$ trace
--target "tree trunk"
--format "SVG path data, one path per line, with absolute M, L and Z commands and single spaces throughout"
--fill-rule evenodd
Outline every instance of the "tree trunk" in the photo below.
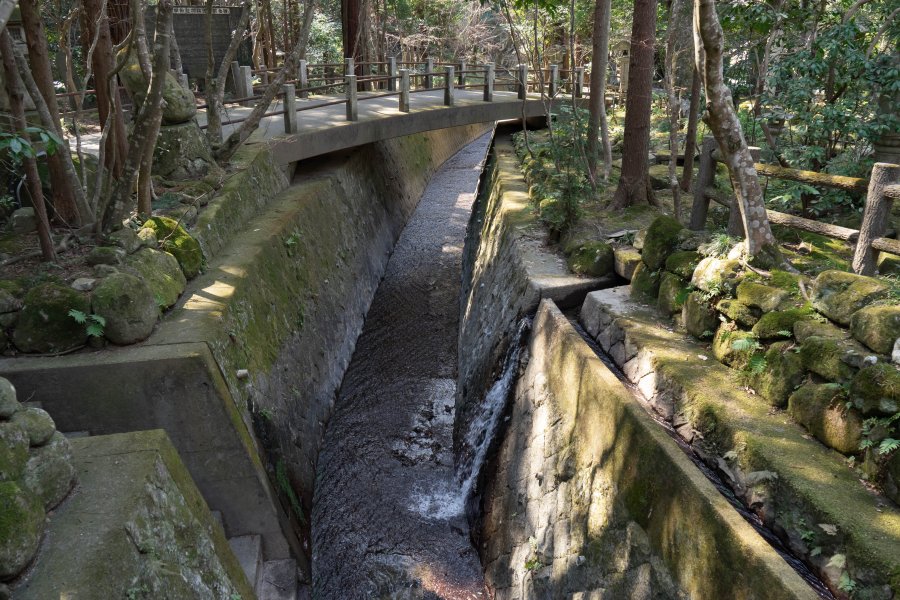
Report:
M 587 155 L 588 153 L 590 179 L 595 182 L 596 178 L 598 152 L 597 143 L 597 131 L 600 130 L 600 147 L 602 152 L 603 170 L 603 180 L 608 182 L 612 160 L 605 101 L 609 47 L 611 0 L 596 0 L 595 5 L 592 38 L 592 61 L 590 83 L 589 107 L 590 115 L 588 129 L 589 133 Z
M 26 124 L 24 104 L 24 92 L 15 62 L 12 39 L 4 27 L 0 32 L 0 56 L 2 60 L 5 80 L 8 92 L 14 130 L 22 138 L 29 139 L 29 135 L 26 130 Z M 35 158 L 31 157 L 24 157 L 22 161 L 29 192 L 32 199 L 37 220 L 37 229 L 42 258 L 46 263 L 55 260 L 55 252 L 50 233 L 49 223 L 41 187 L 40 179 Z
M 137 51 L 138 59 L 145 81 L 150 82 L 153 76 L 144 17 L 141 0 L 130 0 L 134 39 L 133 43 Z M 149 216 L 152 211 L 152 181 L 151 176 L 153 152 L 155 144 L 144 146 L 137 177 L 137 210 L 138 214 Z M 151 129 L 148 134 L 148 139 L 155 140 L 158 135 L 159 127 L 159 121 L 154 128 L 151 124 Z M 171 56 L 171 40 L 174 34 L 171 27 L 169 33 L 170 37 L 169 52 Z
M 718 19 L 714 0 L 695 0 L 694 29 L 697 68 L 703 79 L 709 117 L 709 124 L 728 168 L 736 195 L 746 237 L 746 251 L 751 258 L 760 258 L 765 255 L 774 262 L 783 262 L 768 221 L 762 192 L 752 158 L 735 111 L 731 93 L 724 83 L 723 66 L 724 34 Z
M 693 174 L 694 160 L 694 156 L 696 152 L 696 138 L 699 115 L 701 88 L 701 79 L 695 64 L 693 69 L 689 111 L 684 150 L 684 163 L 681 184 L 681 189 L 686 192 L 690 191 Z
M 673 207 L 675 219 L 681 222 L 681 201 L 679 184 L 676 173 L 677 167 L 677 157 L 679 149 L 678 134 L 681 128 L 680 109 L 680 103 L 676 93 L 676 70 L 677 66 L 676 43 L 677 22 L 681 5 L 681 0 L 671 0 L 668 12 L 667 37 L 665 64 L 665 86 L 667 97 L 667 108 L 669 124 L 669 138 L 670 160 L 668 166 L 668 175 L 669 185 L 673 198 Z
M 63 141 L 64 138 L 60 123 L 59 111 L 53 83 L 53 77 L 48 52 L 48 46 L 39 9 L 35 0 L 20 0 L 19 5 L 28 51 L 30 70 L 38 89 L 46 104 L 50 117 L 50 125 L 43 124 Z M 47 156 L 52 196 L 52 203 L 58 217 L 63 223 L 78 226 L 82 224 L 71 183 L 68 179 L 62 153 L 69 151 L 65 143 L 57 153 Z
M 217 75 L 213 78 L 215 63 L 212 49 L 211 18 L 212 0 L 208 0 L 207 7 L 207 30 L 206 34 L 208 63 L 207 68 L 207 138 L 212 148 L 216 148 L 222 144 L 221 109 L 223 103 L 228 72 L 247 29 L 251 11 L 251 0 L 243 0 L 241 17 L 225 54 L 220 63 Z
M 651 88 L 654 65 L 654 53 L 657 0 L 634 0 L 634 8 L 629 61 L 628 90 L 626 96 L 626 109 L 621 177 L 611 207 L 618 208 L 643 203 L 656 204 L 649 181 L 648 172 L 649 131 L 652 96 Z

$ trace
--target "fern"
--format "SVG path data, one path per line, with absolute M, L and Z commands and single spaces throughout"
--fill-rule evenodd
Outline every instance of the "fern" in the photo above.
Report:
M 890 453 L 900 448 L 900 440 L 892 438 L 886 438 L 881 441 L 878 450 L 879 454 L 885 455 Z
M 756 375 L 762 374 L 767 368 L 767 363 L 765 357 L 759 355 L 755 355 L 750 358 L 747 366 L 750 373 Z

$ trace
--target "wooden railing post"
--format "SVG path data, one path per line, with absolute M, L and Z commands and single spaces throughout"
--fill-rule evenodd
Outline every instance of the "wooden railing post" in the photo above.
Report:
M 344 75 L 355 75 L 355 63 L 353 57 L 348 57 L 350 58 L 345 58 L 344 71 Z
M 558 65 L 550 65 L 550 71 L 549 92 L 548 94 L 550 98 L 554 98 L 558 94 L 559 78 L 559 69 Z
M 269 85 L 269 74 L 267 70 L 263 70 L 260 74 L 261 83 L 264 87 Z
M 236 97 L 244 97 L 242 92 L 242 88 L 240 68 L 238 61 L 232 61 L 230 64 L 230 70 L 232 78 L 234 88 L 234 92 Z M 206 85 L 209 86 L 211 82 L 207 82 Z
M 300 59 L 298 67 L 298 82 L 300 89 L 299 97 L 304 98 L 308 98 L 308 91 L 305 89 L 308 88 L 308 63 L 306 59 Z
M 527 95 L 527 83 L 528 69 L 526 64 L 518 64 L 518 71 L 517 75 L 518 81 L 517 89 L 518 93 L 518 99 L 525 99 Z
M 397 91 L 397 83 L 396 79 L 397 75 L 397 64 L 396 57 L 389 57 L 388 60 L 388 91 Z
M 410 76 L 409 69 L 399 69 L 400 79 L 399 111 L 407 114 L 410 110 Z
M 434 87 L 433 82 L 434 60 L 433 58 L 427 58 L 426 61 L 424 84 L 426 89 L 431 89 Z
M 712 157 L 712 152 L 716 149 L 717 144 L 713 136 L 705 136 L 701 148 L 698 174 L 694 186 L 694 194 L 690 225 L 690 229 L 697 231 L 704 230 L 709 206 L 709 201 L 704 190 L 714 182 L 715 164 Z
M 494 74 L 494 63 L 488 63 L 485 65 L 484 88 L 483 100 L 486 102 L 493 102 Z
M 729 219 L 727 227 L 727 234 L 734 237 L 742 237 L 746 234 L 740 212 L 740 208 L 738 203 L 736 190 L 732 199 L 729 211 Z M 760 161 L 761 149 L 758 147 L 749 147 L 750 154 L 755 164 Z M 714 167 L 713 173 L 716 171 Z
M 584 76 L 584 67 L 577 67 L 575 70 L 574 84 L 574 88 L 573 93 L 576 98 L 583 98 Z
M 252 74 L 252 70 L 250 66 L 240 66 L 240 79 L 242 87 L 242 93 L 241 97 L 248 98 L 253 96 Z M 247 101 L 243 103 L 246 107 L 252 105 L 252 101 Z
M 347 104 L 346 115 L 348 121 L 358 121 L 358 104 L 357 83 L 357 79 L 356 75 L 345 75 L 345 83 Z
M 453 106 L 455 103 L 455 66 L 445 66 L 444 104 L 446 106 Z
M 866 198 L 863 217 L 852 263 L 853 272 L 862 275 L 874 275 L 877 263 L 878 251 L 871 247 L 872 241 L 877 238 L 883 237 L 887 230 L 889 223 L 893 199 L 885 195 L 885 188 L 890 185 L 900 183 L 900 166 L 886 163 L 875 163 L 872 170 Z
M 298 115 L 296 109 L 296 92 L 294 84 L 285 84 L 283 87 L 284 101 L 283 99 L 285 133 L 292 134 L 298 132 Z
M 459 63 L 460 72 L 458 76 L 459 80 L 458 82 L 459 86 L 463 88 L 466 84 L 466 61 L 462 59 Z

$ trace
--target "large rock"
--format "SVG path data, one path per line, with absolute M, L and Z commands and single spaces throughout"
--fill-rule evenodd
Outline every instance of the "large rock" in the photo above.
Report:
M 210 172 L 218 169 L 205 136 L 196 122 L 192 120 L 181 124 L 161 126 L 155 149 L 152 170 L 153 174 L 170 180 L 185 180 L 203 177 Z
M 634 270 L 631 280 L 630 289 L 630 293 L 632 297 L 641 301 L 655 304 L 659 292 L 660 280 L 660 272 L 651 270 L 642 260 Z
M 700 339 L 712 338 L 719 324 L 718 314 L 710 304 L 697 292 L 693 292 L 688 295 L 682 310 L 682 315 L 684 326 L 688 333 Z
M 567 260 L 567 264 L 572 272 L 581 275 L 600 277 L 612 273 L 614 269 L 614 252 L 610 245 L 601 241 L 590 241 L 579 245 L 572 251 Z
M 890 416 L 900 411 L 900 371 L 894 366 L 887 363 L 880 362 L 873 365 L 867 366 L 860 370 L 853 379 L 850 389 L 851 402 L 866 416 L 873 415 Z
M 716 306 L 716 310 L 732 320 L 745 327 L 751 327 L 759 321 L 759 315 L 758 311 L 737 300 L 727 298 L 719 301 Z
M 144 227 L 154 230 L 161 245 L 162 249 L 172 254 L 177 260 L 186 278 L 191 279 L 199 273 L 202 266 L 203 256 L 199 243 L 175 220 L 167 217 L 156 216 L 149 219 L 145 222 Z
M 850 329 L 855 338 L 876 352 L 883 354 L 890 354 L 896 341 L 900 336 L 900 305 L 892 304 L 890 305 L 869 306 L 859 310 L 852 315 L 850 322 Z
M 13 343 L 21 352 L 42 353 L 52 353 L 65 351 L 85 344 L 88 336 L 84 325 L 78 323 L 69 313 L 72 309 L 84 313 L 90 312 L 90 303 L 86 297 L 71 288 L 53 283 L 45 283 L 31 289 L 25 296 L 22 310 L 12 337 Z
M 95 290 L 92 299 L 93 311 L 105 319 L 104 336 L 113 343 L 123 345 L 135 343 L 149 337 L 158 318 L 159 312 L 152 290 L 142 279 L 126 273 L 117 273 L 104 278 Z
M 120 265 L 127 254 L 122 248 L 113 246 L 98 246 L 91 250 L 86 257 L 86 261 L 90 266 L 103 265 Z
M 793 330 L 795 339 L 801 344 L 811 337 L 823 337 L 837 339 L 847 339 L 851 336 L 848 331 L 836 326 L 830 322 L 815 320 L 799 320 L 794 323 Z
M 854 313 L 875 301 L 886 296 L 888 292 L 887 286 L 873 278 L 836 270 L 823 271 L 814 281 L 812 292 L 812 303 L 815 308 L 830 319 L 842 325 L 850 325 L 851 318 Z
M 812 319 L 814 314 L 811 310 L 800 308 L 792 308 L 786 310 L 769 312 L 765 313 L 752 328 L 753 333 L 763 340 L 778 339 L 782 339 L 792 337 L 795 324 L 799 321 Z
M 164 125 L 168 125 L 186 122 L 193 118 L 197 111 L 194 95 L 181 85 L 171 71 L 167 71 L 165 76 L 162 95 L 164 102 L 162 121 Z M 136 51 L 130 53 L 124 66 L 119 73 L 122 82 L 135 102 L 135 110 L 139 109 L 146 97 L 147 83 L 138 61 Z
M 787 404 L 790 394 L 807 378 L 802 359 L 792 342 L 783 341 L 771 344 L 764 356 L 765 360 L 765 368 L 751 373 L 751 384 L 758 394 L 774 406 L 783 407 Z
M 37 219 L 33 207 L 23 207 L 14 211 L 10 217 L 9 223 L 13 232 L 19 234 L 25 234 L 33 232 L 37 229 Z
M 728 294 L 737 286 L 743 276 L 742 267 L 739 261 L 712 257 L 707 257 L 700 261 L 691 279 L 692 285 L 701 290 L 715 295 Z
M 657 305 L 659 310 L 666 315 L 672 315 L 681 311 L 687 295 L 687 282 L 677 275 L 670 272 L 663 272 L 660 279 Z
M 852 340 L 818 336 L 811 336 L 805 340 L 801 346 L 800 354 L 806 369 L 815 373 L 829 381 L 838 382 L 849 380 L 866 361 L 871 354 L 860 344 Z
M 124 250 L 126 254 L 130 254 L 141 248 L 141 242 L 134 230 L 128 227 L 123 227 L 107 235 L 110 243 Z
M 28 434 L 19 424 L 0 421 L 0 481 L 15 480 L 21 477 L 28 458 L 29 442 Z
M 55 431 L 55 423 L 49 414 L 41 408 L 33 407 L 27 407 L 15 413 L 12 417 L 11 422 L 17 424 L 25 430 L 28 436 L 30 446 L 41 446 L 48 442 L 48 441 Z
M 805 384 L 789 397 L 788 410 L 795 420 L 806 427 L 810 433 L 825 445 L 845 454 L 854 454 L 858 452 L 862 434 L 862 420 L 857 411 L 846 408 L 846 397 L 842 388 L 839 384 L 828 383 L 824 384 Z
M 614 269 L 617 274 L 630 282 L 634 272 L 639 263 L 641 263 L 641 254 L 633 247 L 630 246 L 626 247 L 619 247 L 614 250 Z
M 663 267 L 668 256 L 678 248 L 679 232 L 684 228 L 678 221 L 671 217 L 664 215 L 658 217 L 652 222 L 647 231 L 642 250 L 642 261 L 653 271 L 657 271 Z
M 56 432 L 45 445 L 31 450 L 21 483 L 22 487 L 40 500 L 45 510 L 50 510 L 59 504 L 68 494 L 74 484 L 75 478 L 75 469 L 72 463 L 71 447 L 68 440 L 63 434 Z
M 676 251 L 667 258 L 665 264 L 665 270 L 679 276 L 684 279 L 690 280 L 695 270 L 701 259 L 700 255 L 696 252 L 692 251 Z
M 742 281 L 737 287 L 736 291 L 738 300 L 751 307 L 758 308 L 764 312 L 776 311 L 790 296 L 790 293 L 784 290 L 754 282 L 746 281 Z
M 895 451 L 889 456 L 884 465 L 882 486 L 885 493 L 888 497 L 896 503 L 900 505 L 900 451 Z
M 722 323 L 717 330 L 712 345 L 712 351 L 715 358 L 724 364 L 736 369 L 742 369 L 746 366 L 750 359 L 758 350 L 758 342 L 752 333 L 733 328 L 733 324 Z
M 37 497 L 24 491 L 17 483 L 10 481 L 0 482 L 0 580 L 13 577 L 29 564 L 38 548 L 45 525 L 45 513 Z
M 150 248 L 144 248 L 127 258 L 126 264 L 135 270 L 149 286 L 160 308 L 167 308 L 173 305 L 184 290 L 186 285 L 186 279 L 175 257 L 170 253 Z
M 0 378 L 0 419 L 8 419 L 16 412 L 22 408 L 16 397 L 16 391 L 12 384 L 4 378 Z

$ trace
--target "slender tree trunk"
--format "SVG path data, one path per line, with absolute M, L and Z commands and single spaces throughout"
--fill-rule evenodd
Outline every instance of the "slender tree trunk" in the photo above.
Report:
M 746 249 L 750 258 L 766 258 L 771 262 L 780 263 L 784 262 L 770 228 L 762 193 L 755 167 L 734 108 L 731 92 L 724 83 L 723 68 L 724 34 L 718 19 L 714 0 L 695 0 L 694 27 L 696 58 L 698 69 L 702 76 L 706 95 L 710 126 L 730 173 L 746 237 Z
M 681 189 L 686 192 L 690 191 L 692 182 L 694 162 L 694 156 L 696 152 L 696 139 L 699 116 L 701 89 L 701 78 L 695 64 L 693 70 L 688 119 L 684 149 L 684 163 L 681 184 Z
M 243 0 L 241 17 L 225 54 L 220 62 L 217 74 L 214 79 L 215 65 L 212 47 L 211 18 L 212 0 L 208 0 L 207 7 L 207 55 L 208 59 L 207 68 L 207 139 L 213 149 L 220 146 L 222 142 L 221 109 L 223 104 L 228 71 L 247 30 L 251 11 L 251 0 Z
M 24 92 L 15 62 L 12 39 L 4 27 L 0 32 L 0 51 L 9 98 L 14 130 L 22 138 L 29 139 L 25 117 L 24 100 Z M 34 204 L 34 208 L 38 223 L 37 228 L 42 257 L 45 262 L 56 260 L 55 252 L 50 233 L 49 222 L 42 193 L 40 179 L 35 158 L 26 156 L 22 161 L 29 192 Z
M 595 4 L 592 43 L 592 62 L 590 82 L 589 111 L 590 110 L 588 148 L 589 171 L 591 181 L 596 181 L 598 149 L 597 144 L 598 140 L 597 136 L 598 128 L 600 134 L 599 141 L 602 152 L 603 170 L 603 180 L 608 181 L 611 167 L 612 157 L 605 103 L 609 46 L 611 0 L 596 0 Z
M 53 77 L 48 52 L 48 46 L 38 5 L 36 0 L 20 0 L 19 5 L 27 46 L 31 73 L 50 114 L 50 124 L 48 128 L 61 139 L 65 139 L 60 125 L 59 110 L 53 84 Z M 65 144 L 58 152 L 48 156 L 48 160 L 53 206 L 60 220 L 64 223 L 77 226 L 81 224 L 81 218 L 75 200 L 74 192 L 68 179 L 62 153 L 69 151 Z
M 669 140 L 670 160 L 668 166 L 668 182 L 673 198 L 673 208 L 675 219 L 681 221 L 681 200 L 679 183 L 677 177 L 677 157 L 679 149 L 678 134 L 681 128 L 680 109 L 680 103 L 676 91 L 677 52 L 676 43 L 678 24 L 681 7 L 681 0 L 671 0 L 668 11 L 667 37 L 665 63 L 665 86 L 667 97 L 667 108 L 669 124 Z
M 617 208 L 643 203 L 656 204 L 649 181 L 648 172 L 649 131 L 652 96 L 651 88 L 654 65 L 654 51 L 657 0 L 635 0 L 629 62 L 628 89 L 626 96 L 626 110 L 621 178 L 611 206 Z
M 151 123 L 147 138 L 154 141 L 154 143 L 145 145 L 138 172 L 137 181 L 137 214 L 148 216 L 152 215 L 153 185 L 151 175 L 155 142 L 158 136 L 161 118 Z M 135 35 L 135 40 L 146 81 L 150 82 L 153 74 L 143 13 L 140 0 L 133 0 L 132 24 Z M 170 18 L 167 68 L 171 60 L 171 42 L 174 38 L 174 30 Z M 143 63 L 146 57 L 146 65 Z

